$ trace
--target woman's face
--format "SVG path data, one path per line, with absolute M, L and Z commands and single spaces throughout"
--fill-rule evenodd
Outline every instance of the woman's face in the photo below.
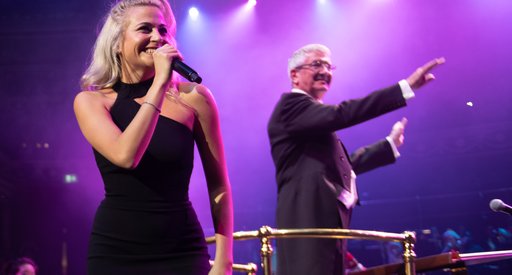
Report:
M 36 272 L 34 266 L 31 266 L 33 265 L 27 263 L 20 266 L 18 272 L 17 271 L 16 275 L 36 275 Z
M 120 51 L 121 63 L 123 74 L 123 79 L 126 75 L 131 78 L 146 79 L 154 76 L 154 66 L 152 54 L 155 50 L 165 44 L 169 43 L 171 39 L 166 21 L 162 13 L 159 8 L 152 6 L 142 6 L 140 7 L 132 7 L 127 11 L 126 16 L 125 30 L 123 34 L 122 42 Z

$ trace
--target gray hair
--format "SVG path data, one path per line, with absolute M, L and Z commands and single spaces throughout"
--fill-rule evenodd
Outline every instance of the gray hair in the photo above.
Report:
M 163 14 L 167 25 L 171 44 L 176 45 L 175 37 L 176 31 L 176 21 L 170 6 L 167 0 L 121 0 L 112 7 L 98 36 L 93 49 L 93 55 L 90 64 L 81 79 L 81 87 L 85 90 L 96 90 L 111 87 L 121 78 L 121 66 L 118 52 L 122 43 L 122 35 L 125 31 L 127 19 L 125 14 L 130 8 L 140 6 L 153 6 L 159 8 Z
M 330 56 L 331 55 L 331 51 L 330 50 L 327 46 L 320 44 L 309 44 L 302 47 L 295 51 L 289 59 L 288 62 L 288 74 L 291 79 L 291 71 L 299 66 L 304 64 L 305 61 L 309 54 L 317 52 L 325 54 L 326 56 Z

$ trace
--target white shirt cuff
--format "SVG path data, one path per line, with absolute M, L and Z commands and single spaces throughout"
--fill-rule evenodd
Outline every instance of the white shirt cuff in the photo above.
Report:
M 401 89 L 403 97 L 407 100 L 415 97 L 414 91 L 412 89 L 408 83 L 407 80 L 403 79 L 404 80 L 400 80 L 398 83 Z
M 392 140 L 391 137 L 387 136 L 386 139 L 390 145 L 392 149 L 395 159 L 401 156 L 400 155 L 400 154 L 396 146 Z

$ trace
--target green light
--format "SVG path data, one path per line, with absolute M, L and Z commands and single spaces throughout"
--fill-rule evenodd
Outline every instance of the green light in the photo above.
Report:
M 69 184 L 73 184 L 78 182 L 78 179 L 76 174 L 65 174 L 64 177 L 64 183 Z

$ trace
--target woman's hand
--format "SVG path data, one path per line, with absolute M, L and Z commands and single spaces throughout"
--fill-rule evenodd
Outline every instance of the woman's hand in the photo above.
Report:
M 215 261 L 209 273 L 209 275 L 231 275 L 232 273 L 232 264 L 230 263 L 220 263 L 217 261 Z
M 166 44 L 158 48 L 157 48 L 153 54 L 153 59 L 155 71 L 155 76 L 154 83 L 162 85 L 170 84 L 172 70 L 171 66 L 174 59 L 183 60 L 181 53 L 177 49 L 177 48 L 169 44 Z

